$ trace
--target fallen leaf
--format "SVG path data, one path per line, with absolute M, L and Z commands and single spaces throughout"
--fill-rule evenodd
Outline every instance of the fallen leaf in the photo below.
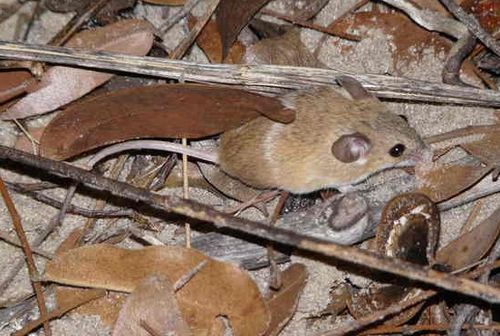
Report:
M 14 70 L 12 71 L 0 71 L 0 103 L 5 102 L 13 98 L 26 92 L 27 88 L 37 82 L 29 71 L 25 70 Z
M 464 165 L 452 164 L 434 164 L 431 168 L 427 167 L 416 171 L 416 176 L 421 186 L 417 191 L 426 195 L 431 198 L 434 202 L 441 202 L 455 196 L 472 186 L 476 183 L 492 169 L 482 165 L 462 164 Z
M 227 63 L 234 64 L 241 63 L 242 58 L 245 51 L 245 46 L 237 40 L 230 48 L 227 56 L 223 60 L 223 51 L 220 32 L 214 19 L 208 21 L 198 36 L 196 42 L 203 51 L 210 61 L 212 63 Z M 188 17 L 189 28 L 192 29 L 198 20 L 194 16 L 190 15 Z
M 114 325 L 118 317 L 120 310 L 126 299 L 128 294 L 115 292 L 109 292 L 104 296 L 81 305 L 72 311 L 71 313 L 88 316 L 99 316 L 103 323 L 110 327 Z M 91 289 L 77 288 L 65 286 L 57 286 L 56 291 L 56 301 L 58 307 L 70 306 L 71 302 L 77 301 L 87 296 L 87 292 L 95 291 L 95 289 Z
M 107 289 L 126 292 L 132 292 L 148 275 L 157 274 L 165 276 L 171 283 L 175 283 L 184 275 L 203 261 L 208 261 L 205 267 L 201 270 L 183 287 L 175 293 L 183 317 L 190 327 L 194 334 L 200 335 L 210 329 L 217 316 L 226 316 L 230 321 L 234 335 L 260 335 L 266 331 L 269 323 L 268 309 L 257 287 L 246 272 L 233 265 L 212 260 L 196 250 L 172 246 L 157 246 L 134 250 L 129 250 L 106 245 L 89 245 L 71 250 L 47 263 L 45 274 L 45 280 L 76 286 Z
M 292 317 L 296 310 L 297 304 L 304 287 L 306 284 L 308 273 L 305 265 L 301 264 L 293 264 L 282 272 L 282 286 L 278 292 L 271 292 L 271 295 L 267 299 L 269 310 L 271 314 L 271 320 L 269 328 L 265 335 L 268 336 L 273 336 L 278 335 Z
M 153 330 L 159 335 L 166 335 L 170 334 L 180 336 L 192 335 L 189 327 L 183 319 L 178 306 L 172 284 L 169 280 L 162 276 L 156 275 L 151 275 L 146 278 L 138 285 L 127 299 L 121 310 L 113 330 L 112 335 L 123 336 L 150 336 L 150 333 L 145 329 L 144 324 Z
M 476 158 L 485 164 L 492 167 L 500 167 L 500 134 L 498 131 L 486 132 L 479 140 L 478 140 L 461 144 L 460 145 L 463 149 Z
M 141 138 L 198 138 L 213 135 L 239 126 L 263 114 L 274 120 L 288 122 L 293 121 L 294 113 L 283 106 L 278 98 L 268 97 L 233 88 L 191 84 L 168 84 L 125 89 L 98 96 L 70 106 L 52 120 L 46 128 L 41 139 L 41 153 L 48 158 L 62 160 L 101 146 L 127 140 Z
M 436 260 L 438 263 L 448 265 L 454 270 L 460 269 L 479 261 L 490 249 L 497 239 L 500 232 L 500 208 L 496 210 L 487 218 L 471 230 L 463 234 L 449 243 L 438 251 L 436 256 Z
M 236 40 L 241 30 L 244 28 L 259 9 L 269 2 L 269 0 L 221 0 L 216 11 L 216 20 L 219 31 L 221 35 L 222 48 L 222 58 L 225 59 L 230 48 Z
M 21 133 L 17 138 L 14 147 L 19 150 L 21 150 L 27 152 L 33 152 L 33 149 L 34 150 L 32 141 L 23 133 Z M 28 126 L 27 131 L 34 140 L 39 141 L 43 133 L 44 129 L 44 127 L 33 128 L 29 127 Z
M 55 66 L 48 69 L 43 75 L 39 83 L 30 88 L 31 92 L 6 110 L 0 117 L 5 120 L 16 118 L 24 118 L 52 111 L 64 105 L 81 97 L 110 79 L 114 74 L 62 66 Z M 65 46 L 85 50 L 114 52 L 140 56 L 146 55 L 153 43 L 153 28 L 147 21 L 132 19 L 122 21 L 97 29 L 84 31 L 75 35 Z
M 496 29 L 500 26 L 500 3 L 496 0 L 465 0 L 460 3 L 460 6 L 470 13 L 472 13 L 478 20 L 483 29 L 485 29 L 487 32 L 494 33 Z

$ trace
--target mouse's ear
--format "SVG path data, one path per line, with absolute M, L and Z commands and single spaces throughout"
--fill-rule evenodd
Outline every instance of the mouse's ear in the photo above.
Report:
M 346 75 L 342 75 L 337 77 L 336 76 L 336 81 L 350 94 L 352 98 L 356 100 L 361 99 L 378 99 L 373 95 L 361 85 L 361 83 L 354 78 Z
M 366 157 L 372 147 L 371 142 L 364 134 L 358 132 L 346 135 L 343 135 L 336 140 L 333 144 L 331 149 L 333 154 L 335 158 L 342 162 L 347 163 L 351 163 Z

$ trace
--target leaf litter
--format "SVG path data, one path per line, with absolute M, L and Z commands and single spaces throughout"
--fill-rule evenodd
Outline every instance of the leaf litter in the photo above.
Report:
M 397 74 L 405 71 L 403 64 L 420 63 L 430 50 L 434 53 L 446 53 L 451 43 L 418 27 L 405 16 L 378 5 L 372 7 L 368 11 L 364 10 L 353 15 L 347 21 L 352 20 L 356 23 L 345 29 L 358 29 L 363 26 L 365 30 L 380 29 L 386 35 L 390 37 L 397 48 L 393 49 L 393 64 Z M 495 134 L 491 133 L 474 142 L 457 144 L 464 149 L 471 155 L 481 162 L 481 164 L 457 164 L 453 162 L 437 163 L 423 173 L 416 171 L 424 187 L 419 189 L 437 202 L 452 198 L 456 195 L 460 195 L 465 190 L 469 189 L 487 173 L 498 166 L 497 141 Z M 469 266 L 480 261 L 485 255 L 494 243 L 498 234 L 498 224 L 496 220 L 496 211 L 491 216 L 484 220 L 479 222 L 478 226 L 458 237 L 447 246 L 437 252 L 436 261 L 454 269 Z M 219 27 L 215 27 L 222 30 L 222 34 L 215 29 L 213 21 L 209 23 L 197 40 L 201 48 L 207 55 L 210 61 L 216 63 L 221 61 L 223 52 L 227 53 L 233 43 L 237 38 L 238 32 L 247 25 L 253 15 L 245 16 L 239 18 L 226 10 L 225 18 L 229 19 L 224 25 L 231 28 L 220 28 L 222 20 L 218 20 Z M 279 322 L 270 322 L 274 327 L 267 331 L 268 334 L 277 334 L 291 316 L 295 313 L 300 320 L 301 312 L 296 312 L 297 301 L 305 282 L 305 267 L 295 265 L 283 274 L 285 282 L 281 291 L 292 294 L 283 296 L 284 304 L 279 304 L 275 311 L 270 301 L 266 301 L 273 321 L 275 315 L 286 316 Z M 285 64 L 290 61 L 277 61 L 272 57 L 280 57 L 281 53 L 273 53 L 273 49 L 279 50 L 279 44 L 293 34 L 268 39 L 264 39 L 260 41 L 237 46 L 235 56 L 226 57 L 226 62 L 237 62 L 245 52 L 248 58 L 249 50 L 258 50 L 258 46 L 262 45 L 262 51 L 256 52 L 264 55 L 259 62 L 269 62 L 281 64 Z M 136 130 L 126 137 L 130 138 L 145 137 L 165 137 L 165 133 L 157 133 L 147 130 L 142 133 L 137 133 L 137 129 L 154 127 L 161 124 L 146 116 L 145 120 L 131 121 L 124 123 L 123 129 L 133 128 L 137 124 Z M 74 133 L 68 137 L 68 141 L 61 138 L 67 131 L 64 123 L 59 126 L 61 131 L 53 133 L 47 130 L 47 136 L 52 136 L 54 143 L 70 143 L 83 134 L 87 134 L 87 139 L 94 140 L 92 136 L 101 134 L 100 132 L 92 133 L 92 127 L 79 129 L 74 126 Z M 484 1 L 477 1 L 481 6 L 473 7 L 476 15 L 481 18 L 483 25 L 488 26 L 492 21 L 491 16 L 485 8 L 490 8 L 492 2 Z M 102 140 L 99 136 L 92 145 L 80 145 L 70 154 L 63 154 L 71 156 L 77 155 L 99 146 L 116 141 L 125 140 L 120 138 Z M 294 35 L 293 44 L 284 44 L 283 50 L 294 48 L 302 52 L 308 52 L 301 40 L 304 32 Z M 165 284 L 165 279 L 154 275 L 149 278 L 135 281 L 136 286 L 146 286 L 152 282 L 171 288 L 171 284 Z M 142 321 L 140 317 L 135 323 L 141 326 L 142 330 L 146 330 L 148 326 L 152 329 L 149 334 L 163 330 L 152 322 Z M 431 1 L 416 1 L 420 7 L 435 9 L 446 15 L 445 10 Z M 164 7 L 170 10 L 169 5 L 182 6 L 184 1 L 170 1 L 166 0 L 159 6 L 153 6 L 149 9 Z M 50 102 L 55 106 L 52 110 L 78 98 L 83 94 L 75 94 L 66 102 Z M 79 104 L 86 104 L 85 100 L 67 106 L 61 117 L 68 111 L 76 110 Z M 143 313 L 148 308 L 154 309 L 152 304 L 148 307 L 146 299 L 135 302 L 139 305 L 146 304 L 145 308 L 138 309 Z M 421 48 L 417 56 L 405 52 L 416 46 Z M 176 137 L 186 134 L 181 132 L 177 133 L 173 130 L 166 137 Z M 300 328 L 301 323 L 294 320 L 290 328 Z M 306 290 L 312 287 L 316 279 L 309 279 Z M 325 14 L 331 12 L 331 1 L 324 9 Z M 231 1 L 220 2 L 229 9 L 231 5 Z M 266 2 L 256 3 L 250 4 L 256 7 L 263 6 Z M 286 328 L 281 334 L 291 334 L 290 329 Z M 404 31 L 414 31 L 416 34 L 400 34 Z M 205 134 L 209 135 L 213 133 L 204 130 L 197 135 Z M 473 75 L 468 64 L 466 71 L 469 75 Z M 280 301 L 279 291 L 273 301 Z M 466 1 L 470 9 L 474 1 Z M 281 8 L 286 8 L 286 1 L 282 1 Z M 96 263 L 94 263 L 87 273 L 94 270 Z M 20 91 L 14 91 L 16 95 L 24 89 L 21 83 Z M 206 119 L 198 124 L 206 126 Z M 342 52 L 349 53 L 349 48 L 344 48 Z M 190 280 L 195 281 L 197 276 L 204 273 L 201 272 Z M 311 58 L 313 66 L 318 60 Z M 112 277 L 109 282 L 115 281 L 118 277 Z M 128 297 L 131 301 L 135 298 L 133 294 Z M 222 328 L 213 326 L 217 323 L 212 321 L 212 328 Z M 320 12 L 318 20 L 325 16 Z M 23 118 L 22 112 L 15 118 Z M 25 98 L 38 92 L 37 91 L 28 94 Z M 81 260 L 75 261 L 79 268 Z M 341 26 L 345 24 L 341 21 L 336 24 Z M 114 120 L 112 117 L 109 125 L 113 125 Z M 44 87 L 36 87 L 40 92 Z M 230 318 L 228 323 L 234 328 Z M 482 13 L 478 12 L 478 8 L 483 9 Z M 222 129 L 227 126 L 217 125 Z M 464 253 L 452 253 L 456 251 L 461 251 Z M 242 40 L 240 35 L 237 44 Z M 134 93 L 134 89 L 126 92 Z M 171 294 L 169 304 L 172 304 Z M 413 316 L 408 315 L 403 320 Z M 240 22 L 231 22 L 235 19 Z M 308 57 L 313 54 L 309 51 Z M 125 99 L 126 93 L 121 97 Z M 393 27 L 399 27 L 396 31 Z M 10 100 L 14 96 L 6 98 Z M 88 105 L 91 111 L 92 105 Z M 143 292 L 137 292 L 141 296 Z M 140 109 L 136 106 L 135 111 Z M 327 297 L 325 292 L 322 296 Z M 67 119 L 76 118 L 72 116 Z M 135 267 L 126 266 L 131 269 Z M 134 290 L 128 288 L 129 292 Z M 250 11 L 255 11 L 254 7 Z M 39 86 L 43 83 L 43 78 Z M 119 132 L 119 137 L 123 135 Z M 108 271 L 113 267 L 108 267 Z

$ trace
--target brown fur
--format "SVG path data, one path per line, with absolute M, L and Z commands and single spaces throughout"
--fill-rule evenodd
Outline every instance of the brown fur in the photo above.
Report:
M 390 112 L 377 99 L 350 100 L 341 96 L 331 86 L 290 94 L 283 98 L 283 104 L 296 110 L 296 120 L 289 124 L 283 124 L 272 121 L 264 117 L 260 117 L 234 130 L 227 132 L 222 136 L 219 151 L 219 162 L 223 170 L 250 185 L 261 188 L 277 188 L 296 193 L 305 193 L 328 187 L 341 187 L 351 185 L 380 170 L 391 167 L 410 159 L 425 148 L 423 143 L 415 131 L 400 117 Z M 332 143 L 344 134 L 351 134 L 356 132 L 367 135 L 373 146 L 365 162 L 344 163 L 336 159 L 331 152 Z M 397 143 L 406 145 L 406 151 L 401 157 L 395 158 L 387 153 Z

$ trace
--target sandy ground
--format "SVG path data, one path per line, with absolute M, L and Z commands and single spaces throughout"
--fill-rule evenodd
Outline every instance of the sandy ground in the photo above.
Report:
M 334 321 L 330 319 L 310 320 L 306 318 L 319 312 L 329 303 L 329 292 L 340 280 L 349 277 L 356 283 L 364 283 L 368 281 L 337 270 L 333 265 L 294 256 L 294 260 L 306 263 L 310 274 L 309 280 L 300 301 L 296 314 L 282 335 L 310 335 L 318 331 L 331 329 Z M 397 47 L 380 31 L 366 31 L 366 36 L 361 43 L 346 42 L 330 36 L 323 45 L 319 55 L 320 60 L 332 68 L 363 73 L 386 73 L 392 66 L 391 49 Z M 440 105 L 389 103 L 390 108 L 396 113 L 407 115 L 411 124 L 424 136 L 431 135 L 472 124 L 482 124 L 495 122 L 496 118 L 492 109 L 472 107 L 444 106 Z M 57 210 L 34 201 L 27 197 L 13 193 L 14 201 L 21 215 L 28 238 L 32 239 L 37 236 L 57 213 Z M 66 316 L 51 323 L 55 335 L 108 335 L 110 330 L 95 317 Z M 429 52 L 416 64 L 409 64 L 401 75 L 413 78 L 439 81 L 445 55 L 439 55 Z M 46 12 L 40 19 L 36 21 L 28 38 L 29 42 L 44 43 L 61 28 L 71 16 Z M 455 236 L 466 218 L 472 205 L 468 205 L 442 214 L 442 244 Z M 62 227 L 55 230 L 41 246 L 44 250 L 53 251 L 64 238 L 76 227 L 81 226 L 84 222 L 84 218 L 68 215 L 65 219 Z M 26 269 L 24 267 L 1 298 L 0 302 L 7 300 L 15 301 L 31 291 Z M 332 0 L 317 17 L 316 23 L 325 25 L 350 8 L 355 0 L 339 1 Z M 0 240 L 0 270 L 0 282 L 6 275 L 6 270 L 22 258 L 20 250 Z M 164 19 L 165 12 L 161 12 L 158 7 L 138 5 L 135 13 L 140 17 L 144 16 L 158 27 Z M 0 140 L 3 145 L 13 145 L 19 131 L 12 122 L 0 122 Z M 182 23 L 175 26 L 164 38 L 165 44 L 170 48 L 175 47 L 185 33 L 186 27 Z M 0 24 L 0 39 L 6 40 L 14 39 L 16 16 Z M 313 51 L 322 34 L 308 29 L 303 29 L 301 35 L 302 41 Z M 33 181 L 33 179 L 9 170 L 1 169 L 2 178 L 11 181 Z M 12 232 L 11 220 L 4 206 L 0 206 L 0 229 Z M 18 320 L 8 325 L 0 325 L 0 336 L 9 334 L 24 324 L 25 320 Z M 194 48 L 187 59 L 199 62 L 206 62 L 204 55 L 198 48 Z M 73 203 L 91 208 L 95 201 L 79 194 Z M 253 274 L 263 289 L 268 270 L 262 270 Z M 495 196 L 490 198 L 483 210 L 485 216 L 499 199 Z M 202 201 L 213 204 L 219 201 L 216 199 L 207 199 L 206 193 L 192 194 Z M 47 122 L 52 116 L 48 116 L 29 122 L 30 126 L 37 126 Z M 351 44 L 350 53 L 340 53 L 337 43 Z M 278 10 L 284 8 L 286 0 L 271 3 L 272 8 Z M 167 239 L 171 235 L 172 229 L 157 234 L 159 238 Z M 386 177 L 386 173 L 373 178 L 371 183 L 379 183 Z M 30 13 L 31 2 L 21 8 L 20 13 Z M 64 189 L 51 191 L 61 199 L 64 194 Z M 44 260 L 37 258 L 38 266 L 43 270 Z M 0 0 L 0 4 L 5 4 L 11 1 Z M 203 12 L 202 5 L 196 12 Z M 246 216 L 255 217 L 247 212 Z M 124 219 L 122 225 L 128 224 Z

